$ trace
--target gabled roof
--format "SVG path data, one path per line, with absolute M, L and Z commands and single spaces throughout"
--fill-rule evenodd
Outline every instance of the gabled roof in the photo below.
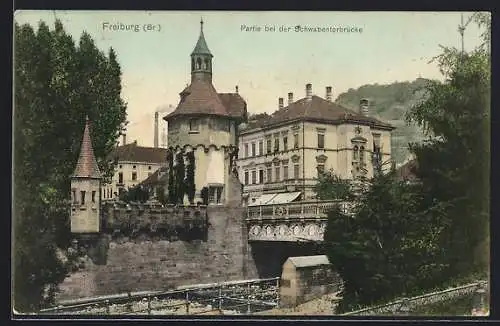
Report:
M 254 122 L 249 125 L 250 128 L 263 128 L 287 122 L 298 120 L 307 120 L 322 121 L 332 123 L 348 123 L 348 122 L 372 125 L 380 128 L 395 129 L 392 125 L 381 121 L 375 118 L 362 115 L 352 110 L 346 108 L 334 102 L 331 102 L 318 96 L 313 95 L 311 99 L 303 98 L 275 112 L 268 118 Z
M 202 54 L 213 56 L 208 48 L 207 44 L 204 37 L 203 30 L 203 21 L 201 21 L 200 24 L 200 33 L 199 38 L 191 55 Z
M 87 116 L 84 131 L 81 146 L 80 153 L 75 170 L 72 177 L 93 178 L 97 179 L 101 178 L 101 174 L 95 157 L 91 140 L 90 135 L 89 127 L 90 123 Z
M 163 118 L 168 121 L 172 117 L 180 115 L 213 115 L 237 118 L 241 118 L 246 110 L 246 104 L 239 94 L 229 93 L 218 94 L 214 87 L 210 82 L 202 80 L 195 80 L 181 92 L 181 100 L 176 109 Z
M 158 169 L 151 175 L 139 184 L 141 185 L 148 186 L 153 186 L 163 182 L 167 182 L 167 173 L 166 169 L 162 167 Z
M 317 255 L 315 256 L 307 256 L 289 257 L 288 260 L 292 262 L 292 264 L 296 267 L 306 267 L 322 265 L 329 265 L 330 263 L 328 257 L 325 255 Z
M 166 162 L 167 149 L 163 148 L 146 147 L 138 146 L 136 142 L 120 146 L 114 149 L 110 155 L 112 159 L 116 159 L 119 161 L 136 162 L 149 163 L 160 164 Z

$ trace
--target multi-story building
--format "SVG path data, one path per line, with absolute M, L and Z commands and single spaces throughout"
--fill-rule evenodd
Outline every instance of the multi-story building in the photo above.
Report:
M 312 94 L 312 84 L 306 84 L 306 97 L 294 101 L 292 92 L 288 94 L 288 105 L 284 107 L 283 98 L 279 98 L 279 109 L 267 118 L 248 122 L 246 128 L 240 128 L 238 165 L 240 180 L 244 187 L 243 193 L 249 205 L 276 202 L 282 203 L 295 200 L 314 200 L 313 186 L 317 183 L 319 173 L 326 170 L 331 170 L 340 177 L 346 179 L 354 179 L 361 176 L 370 177 L 374 174 L 372 158 L 375 154 L 385 163 L 391 158 L 391 132 L 395 127 L 369 116 L 369 101 L 365 99 L 360 101 L 360 108 L 358 112 L 343 107 L 332 101 L 332 87 L 326 87 L 326 99 Z M 385 168 L 391 168 L 386 163 Z
M 107 200 L 114 199 L 119 196 L 122 192 L 139 184 L 150 176 L 163 165 L 165 164 L 167 149 L 161 148 L 138 146 L 136 141 L 125 145 L 119 146 L 112 152 L 110 158 L 117 162 L 114 174 L 111 183 L 102 186 L 102 199 Z
M 239 95 L 237 85 L 235 93 L 218 93 L 212 82 L 212 64 L 213 56 L 207 45 L 203 31 L 203 21 L 201 21 L 199 38 L 190 57 L 191 71 L 191 82 L 180 94 L 180 101 L 174 111 L 165 116 L 164 120 L 168 122 L 168 141 L 169 149 L 175 156 L 174 161 L 184 156 L 185 164 L 194 164 L 194 183 L 195 189 L 194 202 L 208 202 L 208 204 L 228 204 L 232 199 L 230 186 L 232 177 L 233 158 L 237 148 L 238 125 L 246 120 L 247 112 L 246 101 Z M 194 156 L 194 162 L 190 163 L 187 158 L 190 153 Z M 234 200 L 239 203 L 239 197 Z

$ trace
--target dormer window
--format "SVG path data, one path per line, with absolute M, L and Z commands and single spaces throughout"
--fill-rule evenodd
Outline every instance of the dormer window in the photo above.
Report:
M 190 132 L 198 132 L 199 130 L 199 124 L 197 119 L 191 119 L 189 122 L 189 128 Z

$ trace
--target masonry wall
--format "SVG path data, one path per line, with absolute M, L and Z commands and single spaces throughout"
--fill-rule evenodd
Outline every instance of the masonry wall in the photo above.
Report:
M 256 270 L 251 256 L 248 252 L 246 239 L 247 233 L 243 218 L 244 210 L 239 207 L 220 207 L 208 207 L 208 235 L 206 241 L 201 240 L 185 241 L 151 240 L 144 236 L 140 239 L 131 240 L 125 236 L 112 241 L 110 236 L 106 235 L 109 246 L 106 265 L 96 265 L 87 259 L 84 269 L 69 276 L 61 286 L 61 292 L 58 296 L 58 300 L 74 299 L 84 297 L 121 293 L 128 291 L 137 291 L 169 289 L 181 285 L 234 280 L 257 277 Z

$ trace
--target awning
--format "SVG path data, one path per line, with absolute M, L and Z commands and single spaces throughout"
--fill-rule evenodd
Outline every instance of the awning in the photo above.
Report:
M 284 204 L 289 203 L 295 200 L 300 196 L 301 192 L 286 192 L 288 193 L 266 194 L 262 195 L 253 202 L 248 204 L 248 206 L 270 205 L 279 204 Z

